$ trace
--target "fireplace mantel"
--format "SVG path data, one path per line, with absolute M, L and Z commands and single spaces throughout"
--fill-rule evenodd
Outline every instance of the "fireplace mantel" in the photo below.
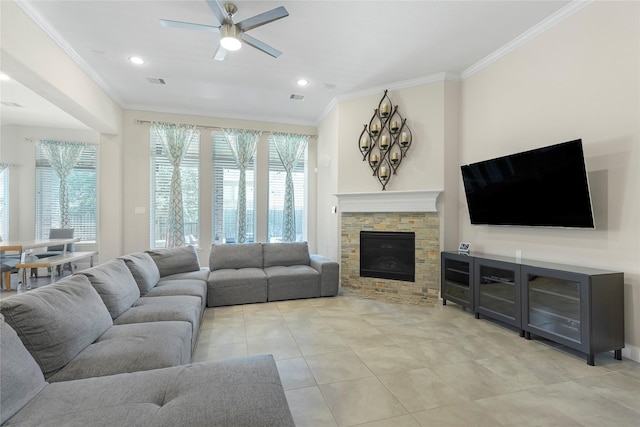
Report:
M 437 212 L 437 200 L 440 190 L 408 190 L 406 191 L 390 191 L 347 193 L 334 194 L 338 198 L 341 212 Z

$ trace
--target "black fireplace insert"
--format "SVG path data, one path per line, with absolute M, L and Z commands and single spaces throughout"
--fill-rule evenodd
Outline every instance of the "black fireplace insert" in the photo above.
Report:
M 411 232 L 388 232 L 360 231 L 360 276 L 415 282 L 415 233 Z

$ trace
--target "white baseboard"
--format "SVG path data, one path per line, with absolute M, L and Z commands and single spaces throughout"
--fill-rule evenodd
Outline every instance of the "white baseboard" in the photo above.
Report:
M 625 344 L 625 348 L 622 349 L 622 354 L 623 358 L 629 359 L 640 363 L 640 347 L 634 346 L 627 344 Z

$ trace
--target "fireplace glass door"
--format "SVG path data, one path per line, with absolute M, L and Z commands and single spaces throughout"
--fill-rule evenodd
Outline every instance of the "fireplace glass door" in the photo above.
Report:
M 411 232 L 383 232 L 361 231 L 360 236 L 360 276 L 415 282 L 415 233 Z

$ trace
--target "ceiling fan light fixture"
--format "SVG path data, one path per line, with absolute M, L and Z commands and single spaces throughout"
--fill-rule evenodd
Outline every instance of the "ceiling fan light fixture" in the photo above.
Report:
M 220 28 L 221 37 L 220 44 L 223 48 L 229 51 L 238 51 L 241 47 L 241 42 L 239 38 L 237 29 L 235 25 L 229 24 L 223 24 Z

